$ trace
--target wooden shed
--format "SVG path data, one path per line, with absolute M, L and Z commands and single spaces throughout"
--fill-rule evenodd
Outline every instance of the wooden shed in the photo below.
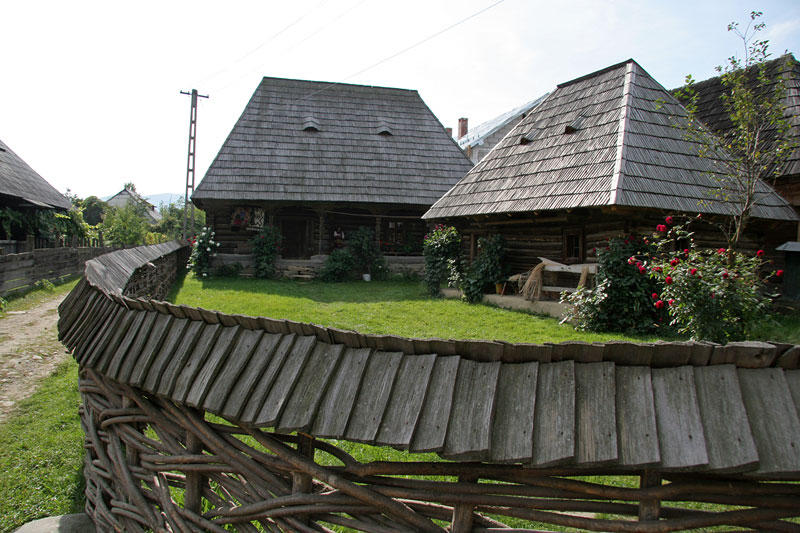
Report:
M 420 97 L 417 91 L 412 90 L 264 77 L 191 199 L 206 212 L 208 222 L 215 229 L 222 253 L 249 254 L 248 240 L 266 223 L 279 227 L 283 236 L 283 258 L 304 258 L 329 252 L 333 245 L 333 232 L 340 228 L 346 236 L 359 226 L 373 227 L 385 253 L 420 252 L 425 226 L 419 217 L 473 166 Z
M 473 250 L 476 235 L 500 232 L 507 239 L 507 258 L 519 273 L 538 263 L 540 256 L 566 263 L 592 262 L 594 248 L 605 245 L 606 238 L 631 233 L 649 233 L 666 215 L 703 213 L 708 219 L 732 214 L 733 204 L 713 194 L 726 181 L 712 157 L 698 157 L 698 147 L 685 138 L 686 110 L 634 60 L 630 59 L 560 85 L 424 215 L 424 219 L 451 222 L 469 237 Z M 791 206 L 766 184 L 758 183 L 758 198 L 744 246 L 771 250 L 792 237 L 798 216 Z M 711 232 L 696 237 L 711 247 L 723 244 L 721 237 Z

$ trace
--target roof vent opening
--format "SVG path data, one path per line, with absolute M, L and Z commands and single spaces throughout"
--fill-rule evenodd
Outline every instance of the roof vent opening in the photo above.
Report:
M 375 130 L 375 133 L 387 137 L 393 135 L 393 131 L 388 122 L 384 120 L 380 120 Z
M 564 131 L 565 134 L 570 134 L 574 133 L 580 129 L 584 122 L 586 118 L 583 114 L 578 114 L 573 121 L 565 126 Z
M 313 117 L 309 116 L 304 118 L 302 130 L 307 131 L 321 131 L 321 127 L 319 122 Z
M 520 139 L 519 143 L 523 145 L 527 145 L 536 139 L 540 135 L 541 129 L 539 128 L 534 128 L 534 129 L 523 135 Z

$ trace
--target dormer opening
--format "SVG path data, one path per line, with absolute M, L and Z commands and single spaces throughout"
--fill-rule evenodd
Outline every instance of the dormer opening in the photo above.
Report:
M 393 136 L 393 132 L 391 127 L 386 120 L 379 120 L 377 127 L 376 127 L 374 132 L 385 137 Z
M 305 131 L 317 131 L 315 132 L 321 131 L 321 126 L 318 120 L 311 116 L 304 117 L 303 125 L 302 129 Z

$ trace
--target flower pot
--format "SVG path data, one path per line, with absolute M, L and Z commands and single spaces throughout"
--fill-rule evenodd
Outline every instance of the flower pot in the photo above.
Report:
M 362 279 L 367 282 L 371 281 L 371 276 L 369 273 L 365 273 L 363 274 L 362 275 Z

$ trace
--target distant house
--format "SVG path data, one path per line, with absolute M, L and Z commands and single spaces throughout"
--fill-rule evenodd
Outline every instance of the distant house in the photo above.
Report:
M 800 64 L 791 54 L 787 54 L 766 63 L 767 78 L 774 83 L 782 76 L 786 90 L 783 100 L 785 108 L 784 114 L 790 125 L 788 135 L 796 144 L 781 175 L 777 177 L 773 187 L 800 213 Z M 710 129 L 723 135 L 732 128 L 732 124 L 725 111 L 720 98 L 724 91 L 720 77 L 714 77 L 695 84 L 697 95 L 697 115 Z M 767 135 L 774 136 L 775 132 L 771 131 Z
M 648 233 L 669 214 L 706 214 L 708 218 L 731 213 L 731 205 L 714 197 L 711 192 L 720 186 L 713 160 L 697 156 L 697 147 L 688 142 L 680 125 L 687 115 L 684 108 L 635 61 L 629 60 L 562 84 L 534 109 L 511 132 L 426 213 L 423 219 L 452 222 L 470 239 L 474 254 L 476 236 L 498 232 L 505 236 L 510 264 L 519 272 L 529 269 L 543 257 L 565 263 L 594 262 L 593 248 L 604 246 L 607 238 L 630 233 Z M 752 212 L 754 218 L 743 245 L 771 250 L 792 236 L 798 216 L 786 201 L 765 184 L 759 182 L 760 197 Z M 710 232 L 697 239 L 722 240 Z
M 462 148 L 473 163 L 477 163 L 525 117 L 528 113 L 546 98 L 547 93 L 539 97 L 479 125 L 470 131 L 466 132 L 457 139 L 458 145 Z M 466 118 L 464 124 L 466 130 Z
M 282 254 L 284 258 L 302 258 L 329 253 L 334 245 L 334 233 L 344 233 L 344 239 L 359 226 L 373 227 L 385 252 L 400 254 L 419 252 L 426 227 L 420 216 L 473 166 L 416 92 L 411 90 L 264 77 L 192 197 L 192 201 L 206 212 L 207 221 L 215 230 L 221 253 L 249 254 L 251 237 L 266 224 L 276 225 L 283 235 Z
M 108 199 L 106 203 L 110 206 L 118 208 L 122 208 L 130 204 L 133 204 L 142 207 L 147 221 L 151 224 L 155 224 L 161 221 L 162 217 L 157 208 L 140 195 L 131 187 L 126 187 Z
M 10 208 L 23 213 L 33 213 L 39 210 L 68 210 L 71 206 L 69 199 L 54 188 L 4 143 L 0 140 L 0 208 Z M 0 225 L 0 238 L 7 239 L 25 239 L 26 235 L 6 235 L 2 225 Z

